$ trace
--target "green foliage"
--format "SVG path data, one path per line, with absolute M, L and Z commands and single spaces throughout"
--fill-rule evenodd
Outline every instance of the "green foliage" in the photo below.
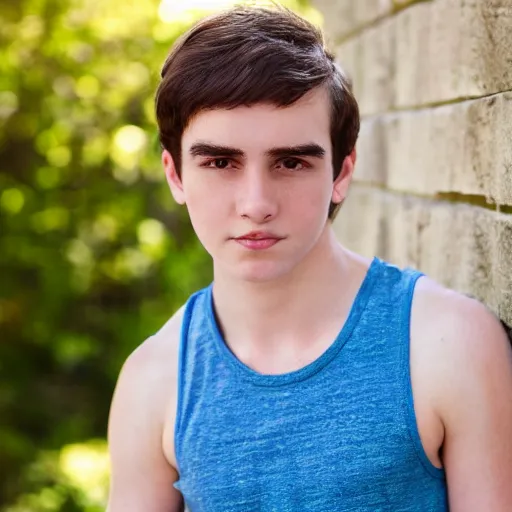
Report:
M 26 468 L 24 477 L 25 493 L 19 496 L 17 502 L 7 508 L 5 512 L 102 512 L 105 508 L 108 490 L 109 465 L 106 441 L 92 441 L 86 443 L 66 446 L 59 451 L 41 451 L 37 460 Z
M 65 471 L 64 455 L 89 439 L 105 437 L 108 410 L 117 375 L 124 359 L 140 342 L 159 328 L 195 289 L 205 285 L 211 278 L 209 259 L 195 237 L 185 211 L 173 204 L 161 170 L 152 102 L 162 63 L 172 43 L 201 13 L 171 11 L 169 7 L 181 2 L 121 0 L 2 0 L 0 30 L 0 492 L 0 506 L 11 503 L 10 512 L 41 511 L 100 511 L 105 496 L 94 497 L 89 484 Z M 283 3 L 313 17 L 316 13 L 298 0 Z

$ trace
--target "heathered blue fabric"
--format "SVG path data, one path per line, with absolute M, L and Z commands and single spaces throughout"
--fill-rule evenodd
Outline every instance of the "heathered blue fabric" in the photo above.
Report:
M 190 512 L 306 512 L 361 511 L 420 512 L 448 510 L 445 473 L 431 464 L 423 450 L 416 425 L 409 374 L 409 335 L 411 302 L 416 281 L 421 274 L 411 270 L 401 270 L 376 258 L 372 263 L 344 326 L 333 344 L 315 361 L 299 370 L 280 375 L 262 375 L 252 370 L 237 359 L 222 339 L 213 312 L 211 286 L 193 295 L 187 303 L 181 338 L 178 405 L 175 433 L 175 447 L 180 479 L 174 484 L 182 493 Z

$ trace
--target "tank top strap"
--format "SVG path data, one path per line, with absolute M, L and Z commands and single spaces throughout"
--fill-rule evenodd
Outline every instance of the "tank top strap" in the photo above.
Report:
M 380 277 L 374 288 L 367 307 L 359 326 L 359 331 L 355 334 L 356 339 L 375 340 L 382 340 L 382 351 L 373 351 L 377 360 L 380 353 L 380 361 L 393 361 L 397 363 L 393 365 L 398 393 L 398 402 L 417 457 L 426 472 L 436 479 L 444 479 L 444 471 L 434 466 L 426 454 L 419 433 L 414 406 L 410 361 L 411 331 L 411 316 L 416 286 L 419 279 L 425 275 L 421 272 L 412 268 L 401 269 L 391 264 L 379 260 L 380 270 Z
M 396 266 L 376 258 L 371 293 L 368 297 L 361 324 L 373 327 L 381 326 L 389 332 L 390 328 L 400 332 L 402 341 L 408 338 L 410 323 L 410 316 L 415 287 L 417 282 L 424 274 L 412 268 L 401 269 Z

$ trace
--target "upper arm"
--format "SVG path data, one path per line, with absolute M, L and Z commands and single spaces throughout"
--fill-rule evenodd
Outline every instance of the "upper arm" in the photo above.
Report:
M 440 414 L 445 430 L 445 437 L 442 455 L 447 477 L 450 507 L 453 512 L 466 512 L 487 510 L 495 512 L 504 512 L 512 510 L 512 353 L 506 333 L 497 318 L 478 302 L 458 295 L 447 308 L 450 314 L 442 316 L 451 323 L 442 326 L 439 338 L 440 374 L 442 395 L 439 400 Z
M 163 420 L 166 409 L 166 398 L 172 384 L 172 375 L 167 375 L 158 368 L 158 352 L 153 345 L 157 344 L 153 340 L 149 340 L 128 358 L 121 372 L 115 391 L 110 413 L 108 433 L 111 464 L 111 477 L 108 512 L 177 512 L 182 510 L 182 499 L 180 493 L 172 486 L 177 479 L 177 472 L 167 461 L 162 448 Z

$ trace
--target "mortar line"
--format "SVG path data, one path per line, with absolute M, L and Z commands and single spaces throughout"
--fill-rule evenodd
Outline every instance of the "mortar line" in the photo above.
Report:
M 389 110 L 379 112 L 361 116 L 361 120 L 369 120 L 397 113 L 425 111 L 431 110 L 435 108 L 438 108 L 449 105 L 458 105 L 466 103 L 471 103 L 480 100 L 482 100 L 506 94 L 512 92 L 512 89 L 505 89 L 507 90 L 498 91 L 480 96 L 462 96 L 448 100 L 444 100 L 436 102 L 426 103 L 421 105 L 413 106 L 396 107 Z
M 435 0 L 415 0 L 411 3 L 400 6 L 395 6 L 393 5 L 389 11 L 368 22 L 362 23 L 344 34 L 344 35 L 336 37 L 328 38 L 334 45 L 338 46 L 361 34 L 367 30 L 373 28 L 386 19 L 394 17 L 397 14 L 411 8 L 415 5 L 422 3 L 433 3 Z
M 386 188 L 385 185 L 373 182 L 354 181 L 354 185 L 361 188 L 368 189 L 377 190 L 391 196 L 398 196 L 403 198 L 410 197 L 434 203 L 444 203 L 454 205 L 461 205 L 484 209 L 499 214 L 507 215 L 512 215 L 512 205 L 506 205 L 493 202 L 488 202 L 485 196 L 478 195 L 464 194 L 456 192 L 440 192 L 434 195 L 422 194 L 418 192 L 413 192 L 405 190 L 397 190 Z

